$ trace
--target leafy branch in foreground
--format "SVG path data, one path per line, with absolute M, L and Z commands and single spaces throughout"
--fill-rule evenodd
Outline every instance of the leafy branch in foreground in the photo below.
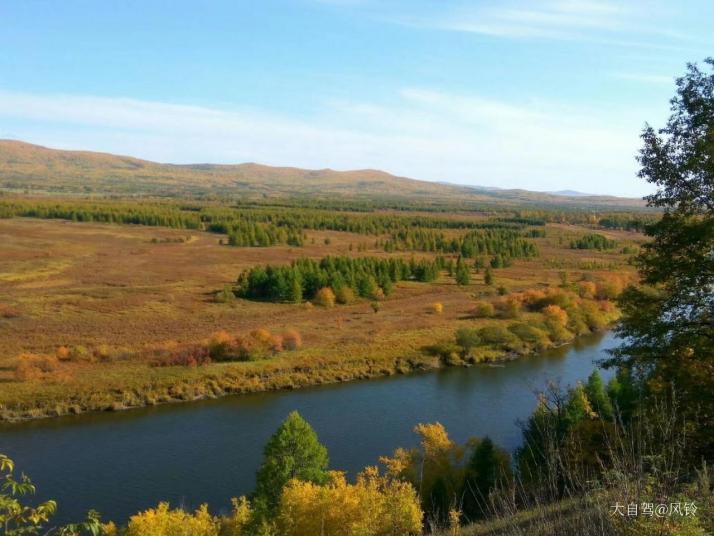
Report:
M 14 461 L 4 454 L 0 454 L 0 477 L 3 481 L 0 487 L 0 529 L 5 536 L 11 536 L 49 534 L 60 536 L 76 536 L 82 534 L 100 535 L 102 530 L 99 515 L 93 511 L 88 512 L 87 520 L 83 522 L 45 531 L 46 525 L 57 510 L 57 503 L 53 500 L 46 501 L 36 506 L 26 504 L 25 498 L 35 494 L 36 488 L 28 476 L 22 473 L 19 480 L 14 477 Z

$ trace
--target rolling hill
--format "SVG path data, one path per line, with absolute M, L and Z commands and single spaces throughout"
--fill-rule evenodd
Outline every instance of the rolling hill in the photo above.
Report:
M 256 199 L 287 197 L 334 198 L 345 197 L 394 199 L 436 203 L 442 202 L 545 205 L 635 208 L 644 206 L 641 200 L 603 196 L 568 196 L 546 193 L 465 186 L 425 181 L 395 176 L 385 172 L 371 169 L 339 171 L 329 169 L 311 170 L 289 167 L 276 167 L 252 163 L 231 165 L 203 164 L 182 165 L 158 163 L 131 157 L 98 152 L 57 150 L 15 140 L 0 140 L 0 191 L 46 194 L 91 194 L 96 195 L 193 197 L 222 196 Z

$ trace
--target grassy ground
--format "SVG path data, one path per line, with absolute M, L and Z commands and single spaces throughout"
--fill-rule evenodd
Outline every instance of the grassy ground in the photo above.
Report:
M 305 247 L 235 248 L 219 245 L 220 235 L 153 227 L 100 225 L 50 220 L 0 219 L 0 418 L 38 417 L 76 411 L 125 407 L 254 390 L 297 387 L 307 384 L 340 381 L 438 366 L 438 361 L 423 352 L 425 346 L 450 339 L 458 326 L 475 326 L 494 321 L 469 318 L 476 298 L 495 296 L 495 287 L 503 285 L 511 291 L 559 285 L 561 271 L 574 281 L 584 274 L 633 273 L 620 249 L 607 252 L 571 250 L 568 246 L 571 238 L 589 231 L 575 226 L 548 225 L 546 238 L 535 239 L 541 251 L 540 258 L 515 261 L 511 268 L 495 270 L 496 286 L 484 286 L 482 274 L 473 273 L 471 285 L 459 287 L 446 274 L 433 284 L 400 283 L 395 293 L 382 302 L 380 312 L 374 313 L 368 300 L 328 309 L 306 305 L 259 303 L 239 299 L 231 303 L 215 303 L 213 292 L 234 281 L 241 270 L 259 263 L 283 263 L 302 256 L 318 258 L 331 254 L 388 256 L 374 247 L 375 237 L 345 233 L 309 231 Z M 266 361 L 246 363 L 216 363 L 199 367 L 152 367 L 138 357 L 144 348 L 173 341 L 180 345 L 204 340 L 217 330 L 244 333 L 262 327 L 278 333 L 293 327 L 303 335 L 303 348 Z M 17 381 L 14 371 L 20 353 L 54 354 L 59 346 L 108 347 L 115 359 L 60 363 L 51 376 L 30 381 Z M 600 232 L 619 241 L 619 247 L 640 243 L 642 236 L 623 232 Z M 443 314 L 434 314 L 431 305 L 443 303 Z

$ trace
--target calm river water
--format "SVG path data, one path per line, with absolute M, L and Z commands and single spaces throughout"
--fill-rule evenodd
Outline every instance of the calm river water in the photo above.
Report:
M 296 409 L 310 422 L 329 451 L 332 468 L 347 470 L 351 475 L 399 446 L 413 446 L 417 440 L 412 430 L 416 423 L 440 421 L 456 441 L 487 435 L 512 451 L 520 444 L 520 431 L 516 421 L 526 419 L 536 404 L 534 392 L 553 379 L 569 385 L 590 375 L 596 360 L 605 357 L 605 349 L 618 345 L 616 336 L 606 333 L 582 338 L 573 344 L 496 367 L 453 368 L 440 371 L 288 391 L 225 397 L 221 399 L 111 413 L 91 414 L 0 426 L 0 451 L 15 459 L 17 468 L 29 474 L 38 487 L 38 498 L 53 498 L 60 502 L 56 523 L 80 519 L 90 507 L 100 511 L 104 519 L 125 522 L 129 515 L 164 500 L 190 507 L 207 501 L 213 511 L 228 510 L 230 497 L 249 493 L 254 488 L 254 474 L 260 462 L 263 445 L 289 412 Z

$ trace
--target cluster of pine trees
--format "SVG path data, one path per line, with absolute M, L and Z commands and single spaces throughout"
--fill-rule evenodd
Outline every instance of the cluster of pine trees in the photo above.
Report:
M 293 228 L 281 227 L 251 222 L 242 222 L 230 226 L 228 234 L 228 244 L 232 246 L 243 247 L 265 247 L 282 244 L 298 247 L 303 245 L 304 236 L 302 232 Z
M 600 250 L 613 249 L 617 247 L 617 242 L 599 234 L 587 234 L 575 240 L 571 241 L 571 249 L 595 249 Z
M 384 259 L 372 257 L 355 258 L 342 256 L 324 258 L 319 261 L 305 258 L 296 260 L 288 265 L 270 265 L 253 267 L 241 273 L 237 281 L 235 292 L 240 297 L 257 300 L 298 303 L 305 299 L 313 299 L 320 289 L 328 287 L 339 297 L 344 294 L 343 289 L 351 289 L 356 295 L 367 298 L 376 297 L 379 288 L 387 296 L 392 290 L 396 282 L 409 279 L 425 282 L 433 281 L 438 276 L 439 268 L 436 262 L 425 260 Z
M 443 233 L 429 229 L 414 229 L 406 228 L 392 234 L 392 238 L 384 242 L 384 249 L 389 252 L 398 250 L 411 251 L 423 251 L 436 252 L 459 255 L 466 258 L 471 258 L 482 255 L 500 255 L 511 258 L 521 258 L 534 257 L 538 255 L 537 245 L 523 238 L 520 231 L 509 229 L 482 229 L 472 230 L 461 236 L 447 238 Z
M 67 201 L 60 202 L 52 201 L 32 201 L 14 200 L 0 202 L 0 218 L 21 217 L 28 217 L 46 219 L 60 219 L 81 222 L 90 222 L 124 224 L 136 224 L 184 229 L 198 229 L 202 228 L 200 217 L 196 213 L 184 211 L 176 205 L 153 203 L 105 202 Z

